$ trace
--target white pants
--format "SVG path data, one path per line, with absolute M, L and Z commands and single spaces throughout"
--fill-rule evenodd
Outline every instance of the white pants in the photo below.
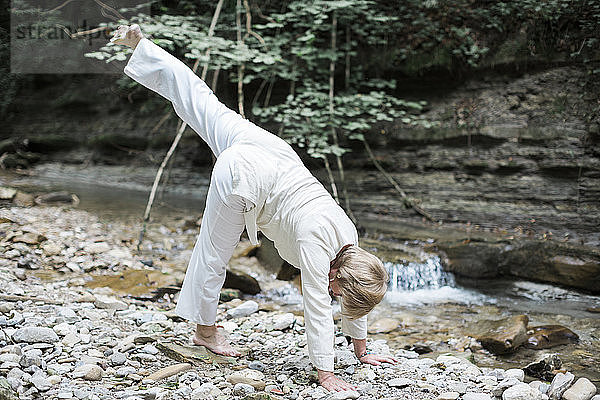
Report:
M 250 123 L 221 103 L 207 85 L 185 64 L 144 37 L 136 47 L 124 71 L 129 76 L 145 86 L 171 101 L 176 112 L 190 127 L 196 131 L 209 146 L 217 158 L 212 174 L 199 236 L 192 253 L 176 309 L 176 313 L 184 318 L 203 325 L 211 325 L 215 322 L 220 290 L 225 280 L 226 266 L 238 242 L 245 225 L 243 212 L 250 208 L 251 203 L 237 194 L 232 194 L 232 171 L 236 158 L 236 146 L 241 140 L 264 141 L 266 135 L 258 134 Z

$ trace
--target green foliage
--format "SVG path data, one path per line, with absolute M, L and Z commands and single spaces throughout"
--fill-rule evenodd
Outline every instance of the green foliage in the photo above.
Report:
M 211 49 L 209 70 L 217 70 L 231 83 L 237 83 L 239 66 L 244 64 L 243 84 L 259 89 L 252 96 L 252 117 L 280 127 L 280 135 L 294 145 L 304 147 L 311 156 L 321 158 L 331 154 L 340 155 L 350 150 L 342 146 L 350 140 L 362 140 L 382 122 L 393 122 L 400 126 L 419 126 L 427 128 L 436 124 L 421 118 L 424 103 L 406 101 L 397 97 L 398 91 L 390 73 L 420 74 L 429 70 L 468 71 L 494 61 L 511 62 L 517 52 L 531 58 L 562 53 L 590 64 L 590 76 L 600 75 L 600 68 L 592 62 L 599 53 L 600 0 L 511 0 L 496 2 L 469 0 L 424 0 L 382 1 L 366 0 L 260 1 L 250 2 L 250 9 L 236 10 L 235 1 L 225 2 L 214 36 L 209 39 L 207 31 L 216 2 L 183 0 L 176 9 L 160 5 L 155 15 L 138 14 L 133 20 L 119 23 L 139 23 L 148 37 L 177 56 L 191 62 L 206 62 L 206 49 Z M 125 59 L 129 50 L 108 43 L 101 51 L 87 55 L 107 62 Z M 242 17 L 242 44 L 237 39 L 236 12 Z M 335 88 L 330 99 L 330 66 L 335 66 Z M 246 27 L 246 13 L 252 16 L 249 32 Z M 335 31 L 337 45 L 332 48 L 332 35 Z M 334 15 L 338 25 L 333 29 Z M 334 131 L 340 141 L 333 140 Z M 273 86 L 277 95 L 271 96 Z

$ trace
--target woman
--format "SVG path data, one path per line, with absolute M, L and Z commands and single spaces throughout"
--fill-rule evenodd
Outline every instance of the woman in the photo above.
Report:
M 292 148 L 283 140 L 255 125 L 220 103 L 212 91 L 190 68 L 142 35 L 140 27 L 135 24 L 129 27 L 121 25 L 111 41 L 130 46 L 134 51 L 124 70 L 128 76 L 171 101 L 177 114 L 202 137 L 217 158 L 212 174 L 199 235 L 192 254 L 176 309 L 177 314 L 197 324 L 193 343 L 205 346 L 216 353 L 231 356 L 241 355 L 217 329 L 215 323 L 219 294 L 225 279 L 225 268 L 245 227 L 252 243 L 257 244 L 257 229 L 273 241 L 281 257 L 301 270 L 303 300 L 309 357 L 317 369 L 321 385 L 331 391 L 349 390 L 355 387 L 334 376 L 334 329 L 330 292 L 342 298 L 342 328 L 344 333 L 352 338 L 355 352 L 361 362 L 378 365 L 382 362 L 395 363 L 394 358 L 372 354 L 366 351 L 367 313 L 383 299 L 387 286 L 387 273 L 379 259 L 359 247 L 356 228 L 344 212 L 312 174 L 308 171 Z

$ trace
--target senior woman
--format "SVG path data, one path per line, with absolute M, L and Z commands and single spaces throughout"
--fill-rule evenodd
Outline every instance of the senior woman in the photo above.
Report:
M 395 363 L 393 358 L 366 352 L 367 314 L 383 299 L 387 286 L 388 275 L 380 260 L 358 246 L 358 238 L 355 226 L 318 180 L 309 172 L 293 149 L 283 140 L 248 121 L 221 103 L 207 85 L 190 68 L 144 36 L 139 25 L 128 26 L 121 25 L 111 41 L 132 47 L 133 52 L 124 70 L 128 76 L 171 101 L 176 112 L 209 146 L 217 158 L 213 169 L 200 231 L 188 267 L 176 309 L 177 314 L 197 324 L 193 342 L 219 354 L 233 356 L 240 355 L 215 325 L 220 290 L 224 282 L 226 267 L 245 227 L 251 243 L 257 244 L 257 229 L 273 241 L 281 257 L 301 270 L 303 301 L 309 358 L 317 369 L 321 385 L 331 391 L 349 390 L 355 387 L 334 376 L 334 328 L 330 292 L 341 297 L 343 333 L 352 338 L 355 353 L 361 362 L 377 365 L 383 362 Z

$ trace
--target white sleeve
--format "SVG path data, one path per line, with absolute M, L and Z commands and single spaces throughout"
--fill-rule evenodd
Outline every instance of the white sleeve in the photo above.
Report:
M 347 317 L 343 315 L 344 309 L 343 302 L 341 303 L 342 309 L 342 330 L 343 334 L 349 336 L 354 339 L 367 339 L 367 315 L 357 319 L 352 320 Z
M 209 87 L 184 63 L 145 37 L 139 42 L 124 69 L 125 74 L 141 84 L 171 101 L 176 112 L 179 116 L 184 121 L 206 141 L 216 156 L 229 146 L 238 131 L 248 126 L 249 122 L 220 102 Z
M 309 358 L 316 368 L 325 371 L 334 371 L 334 325 L 332 312 L 331 299 L 328 288 L 329 284 L 328 278 L 329 266 L 329 260 L 326 253 L 323 249 L 307 240 L 298 240 L 305 321 Z

